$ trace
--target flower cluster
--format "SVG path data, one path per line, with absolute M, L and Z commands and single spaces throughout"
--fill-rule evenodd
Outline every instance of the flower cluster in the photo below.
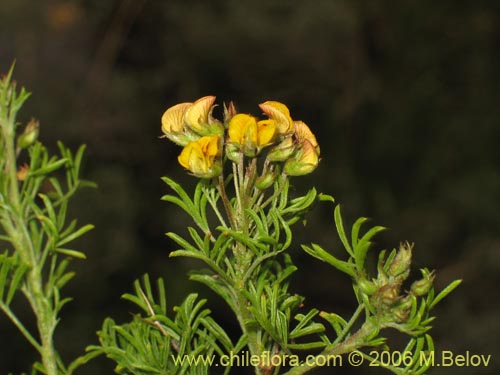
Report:
M 319 162 L 320 149 L 315 136 L 304 122 L 293 120 L 286 105 L 276 101 L 267 101 L 258 105 L 267 118 L 261 120 L 249 114 L 237 113 L 232 102 L 224 112 L 224 121 L 219 121 L 212 116 L 215 100 L 215 96 L 207 96 L 190 103 L 181 103 L 168 108 L 162 116 L 162 130 L 166 137 L 177 144 L 184 147 L 178 158 L 179 163 L 194 175 L 201 178 L 210 178 L 222 174 L 223 155 L 237 164 L 243 157 L 254 158 L 261 154 L 263 148 L 268 148 L 266 163 L 283 164 L 284 173 L 291 176 L 305 175 L 312 172 L 317 166 Z

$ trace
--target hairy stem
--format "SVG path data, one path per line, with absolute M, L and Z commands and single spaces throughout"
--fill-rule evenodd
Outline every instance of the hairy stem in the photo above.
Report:
M 342 342 L 331 347 L 327 348 L 314 358 L 320 358 L 323 360 L 329 356 L 340 355 L 352 352 L 354 350 L 363 346 L 367 337 L 373 333 L 374 328 L 372 324 L 365 322 L 361 328 L 355 333 Z M 302 375 L 312 370 L 317 367 L 317 363 L 322 363 L 322 361 L 317 361 L 313 359 L 299 366 L 292 368 L 283 375 Z
M 57 357 L 53 342 L 53 335 L 56 324 L 56 319 L 50 302 L 43 292 L 43 279 L 41 267 L 36 256 L 26 223 L 23 219 L 17 174 L 17 169 L 15 145 L 15 113 L 10 112 L 8 117 L 0 118 L 3 138 L 5 165 L 5 177 L 8 181 L 8 199 L 11 209 L 2 222 L 7 235 L 11 238 L 11 242 L 22 261 L 29 265 L 24 293 L 29 302 L 36 317 L 38 331 L 40 336 L 41 346 L 33 340 L 28 340 L 40 353 L 43 365 L 48 375 L 58 375 L 57 366 Z M 26 337 L 26 332 L 23 332 L 22 327 L 13 320 L 14 323 Z

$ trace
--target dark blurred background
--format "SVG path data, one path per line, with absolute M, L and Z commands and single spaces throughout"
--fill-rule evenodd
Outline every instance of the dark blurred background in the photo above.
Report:
M 120 295 L 131 290 L 132 281 L 145 273 L 166 278 L 171 307 L 193 289 L 210 298 L 216 317 L 233 329 L 230 316 L 218 299 L 187 279 L 186 272 L 200 264 L 184 259 L 168 259 L 168 252 L 176 247 L 163 236 L 166 231 L 183 231 L 189 220 L 175 208 L 159 200 L 167 191 L 159 176 L 168 175 L 192 187 L 195 182 L 175 161 L 181 149 L 160 138 L 160 116 L 167 107 L 213 93 L 220 102 L 234 100 L 241 111 L 260 115 L 257 104 L 266 100 L 281 100 L 291 108 L 293 118 L 306 121 L 318 138 L 323 152 L 320 167 L 310 177 L 294 180 L 298 193 L 314 186 L 341 201 L 348 221 L 364 215 L 391 229 L 379 238 L 378 248 L 397 246 L 400 240 L 415 241 L 414 268 L 436 268 L 438 288 L 459 277 L 465 281 L 437 310 L 434 332 L 437 349 L 493 355 L 489 368 L 434 368 L 433 374 L 497 374 L 500 369 L 500 305 L 498 287 L 500 280 L 500 1 L 394 1 L 303 0 L 203 1 L 117 0 L 2 0 L 0 8 L 0 72 L 5 73 L 16 58 L 15 78 L 33 93 L 19 119 L 26 122 L 32 115 L 41 120 L 41 138 L 55 153 L 57 139 L 75 148 L 83 142 L 89 146 L 83 175 L 99 184 L 98 190 L 83 190 L 73 202 L 72 215 L 97 227 L 77 244 L 87 253 L 88 260 L 73 263 L 78 275 L 65 292 L 76 299 L 64 309 L 57 338 L 62 355 L 69 360 L 97 341 L 95 333 L 108 314 L 124 323 L 136 309 L 120 299 Z M 317 306 L 347 315 L 355 306 L 348 278 L 303 254 L 297 245 L 291 252 L 301 269 L 291 287 L 307 296 L 306 307 Z M 0 373 L 26 371 L 35 355 L 4 317 L 0 318 Z M 338 247 L 330 208 L 319 208 L 310 215 L 306 228 L 297 227 L 296 240 Z M 105 359 L 97 359 L 79 374 L 112 374 L 113 364 Z M 361 367 L 355 373 L 384 373 Z M 336 371 L 349 374 L 355 370 L 345 367 Z

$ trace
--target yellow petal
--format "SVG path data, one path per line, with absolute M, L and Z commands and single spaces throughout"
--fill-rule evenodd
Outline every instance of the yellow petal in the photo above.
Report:
M 300 156 L 298 160 L 299 162 L 310 165 L 310 166 L 314 166 L 314 168 L 318 165 L 319 161 L 319 156 L 315 148 L 312 143 L 307 140 L 305 140 L 302 145 L 301 150 Z
M 237 114 L 231 118 L 229 124 L 228 133 L 230 141 L 242 145 L 247 145 L 248 142 L 256 144 L 257 140 L 257 124 L 256 119 L 252 116 L 245 114 Z
M 204 128 L 208 127 L 208 117 L 211 109 L 216 98 L 215 96 L 206 96 L 195 101 L 192 105 L 187 111 L 185 117 L 186 122 L 191 129 L 197 132 L 203 132 Z
M 185 168 L 192 172 L 196 177 L 207 178 L 212 177 L 219 173 L 220 173 L 220 161 L 218 157 L 221 153 L 219 142 L 219 135 L 200 137 L 198 140 L 191 142 L 185 146 L 178 158 L 179 163 Z
M 262 120 L 258 122 L 258 146 L 261 147 L 268 145 L 274 140 L 276 133 L 276 121 L 269 119 L 267 120 Z
M 295 134 L 299 143 L 301 143 L 306 140 L 310 142 L 312 146 L 316 149 L 316 150 L 319 155 L 319 146 L 317 140 L 315 136 L 310 129 L 304 122 L 300 121 L 297 121 L 294 123 L 295 127 Z
M 191 142 L 185 146 L 182 150 L 181 153 L 178 158 L 179 163 L 185 168 L 188 169 L 190 168 L 190 161 L 192 154 L 196 152 L 195 150 L 197 147 L 197 143 L 195 142 Z
M 198 141 L 201 147 L 201 149 L 206 158 L 212 159 L 217 156 L 220 155 L 221 151 L 219 147 L 219 136 L 217 135 L 211 135 L 213 136 L 209 136 L 201 137 Z
M 167 135 L 173 133 L 179 133 L 183 131 L 184 124 L 184 120 L 186 112 L 192 105 L 192 103 L 181 103 L 171 107 L 165 111 L 163 115 L 161 120 L 162 124 L 162 131 Z
M 267 101 L 258 105 L 266 115 L 271 119 L 275 120 L 277 129 L 280 134 L 288 134 L 294 130 L 293 124 L 293 120 L 291 119 L 289 110 L 285 104 L 275 101 Z

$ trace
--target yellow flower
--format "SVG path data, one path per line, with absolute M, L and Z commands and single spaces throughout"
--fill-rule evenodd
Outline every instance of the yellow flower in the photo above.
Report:
M 162 117 L 162 130 L 166 137 L 172 141 L 182 146 L 186 146 L 190 142 L 196 140 L 202 136 L 214 134 L 222 134 L 223 128 L 221 123 L 211 117 L 211 113 L 216 96 L 207 96 L 197 100 L 193 103 L 188 102 L 175 105 L 166 110 Z
M 195 141 L 188 143 L 184 148 L 178 158 L 179 163 L 185 168 L 189 170 L 194 175 L 201 178 L 210 178 L 218 175 L 222 172 L 222 167 L 220 158 L 221 152 L 219 135 L 212 135 L 208 136 L 204 136 Z
M 317 141 L 315 136 L 310 129 L 304 122 L 300 121 L 296 121 L 294 124 L 295 128 L 295 135 L 298 142 L 301 143 L 306 140 L 310 142 L 311 144 L 316 150 L 319 156 L 320 150 L 319 145 Z
M 193 140 L 185 131 L 185 116 L 187 111 L 192 105 L 192 103 L 180 103 L 169 108 L 165 111 L 163 115 L 161 120 L 162 124 L 162 130 L 166 137 L 175 143 L 184 146 Z
M 230 119 L 228 130 L 229 140 L 234 144 L 240 145 L 241 149 L 246 156 L 253 157 L 259 153 L 262 148 L 270 144 L 274 139 L 276 132 L 275 122 L 271 120 L 263 120 L 258 122 L 254 117 L 246 114 L 237 114 Z
M 294 131 L 294 124 L 290 114 L 289 110 L 286 105 L 276 101 L 267 101 L 258 105 L 262 110 L 275 124 L 278 133 L 282 135 L 287 135 Z
M 291 176 L 298 176 L 308 174 L 312 172 L 318 166 L 319 162 L 319 155 L 312 143 L 308 140 L 304 140 L 300 145 L 293 157 L 289 159 L 285 162 L 284 169 L 285 173 Z
M 317 167 L 319 163 L 320 148 L 315 136 L 307 125 L 301 121 L 296 121 L 294 124 L 295 131 L 294 135 L 297 143 L 295 153 L 292 158 L 288 159 L 285 163 L 284 168 L 285 173 L 292 176 L 297 176 L 311 173 Z
M 210 119 L 210 115 L 216 96 L 206 96 L 195 101 L 187 110 L 185 116 L 185 120 L 187 125 L 194 131 L 199 134 L 206 135 L 207 129 Z

